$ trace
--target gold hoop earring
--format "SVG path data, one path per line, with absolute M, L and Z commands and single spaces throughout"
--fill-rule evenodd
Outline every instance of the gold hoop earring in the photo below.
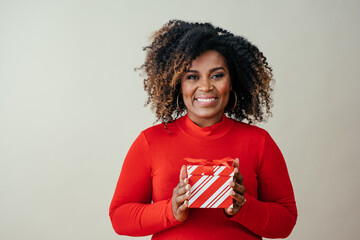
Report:
M 180 92 L 177 96 L 176 103 L 177 101 L 177 107 L 180 112 L 183 112 L 180 107 L 179 104 L 179 98 Z
M 237 96 L 236 92 L 232 89 L 230 90 L 234 92 L 235 99 L 235 103 L 233 107 L 233 108 L 230 109 L 230 111 L 233 111 L 237 105 Z

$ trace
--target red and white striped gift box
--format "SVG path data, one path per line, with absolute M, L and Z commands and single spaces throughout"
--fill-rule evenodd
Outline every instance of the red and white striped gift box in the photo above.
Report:
M 189 204 L 189 208 L 225 208 L 232 207 L 233 200 L 230 194 L 231 186 L 230 188 L 229 183 L 233 178 L 234 167 L 218 166 L 188 165 L 187 166 L 187 170 L 189 181 L 190 186 L 191 184 L 191 194 L 188 200 Z

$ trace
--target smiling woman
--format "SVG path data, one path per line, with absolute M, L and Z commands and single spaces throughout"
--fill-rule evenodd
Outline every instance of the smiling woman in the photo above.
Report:
M 145 73 L 144 87 L 148 94 L 148 101 L 158 118 L 162 123 L 142 131 L 131 147 L 125 159 L 110 207 L 110 218 L 115 231 L 122 235 L 141 236 L 153 234 L 153 239 L 241 239 L 252 240 L 264 237 L 275 238 L 284 238 L 290 234 L 297 220 L 297 210 L 292 187 L 284 159 L 277 145 L 266 131 L 250 124 L 263 121 L 270 115 L 272 74 L 264 56 L 256 47 L 244 38 L 215 27 L 209 23 L 191 23 L 175 20 L 169 22 L 153 35 L 153 40 L 150 46 L 146 47 L 147 57 L 142 69 Z M 191 159 L 192 163 L 205 164 L 204 170 L 197 181 L 190 184 L 192 169 L 201 169 L 190 165 L 187 159 Z M 195 199 L 203 199 L 210 204 L 201 204 L 199 208 L 190 207 Z M 227 172 L 226 180 L 220 184 L 218 174 Z M 232 201 L 232 205 L 222 205 L 223 198 Z M 224 209 L 216 208 L 200 208 L 220 205 Z
M 144 48 L 147 52 L 146 60 L 140 69 L 144 71 L 147 77 L 144 81 L 144 87 L 148 94 L 148 102 L 155 112 L 157 119 L 166 125 L 184 114 L 182 110 L 184 102 L 181 99 L 181 82 L 185 74 L 194 60 L 202 54 L 210 50 L 218 52 L 222 57 L 227 68 L 231 81 L 231 89 L 228 107 L 224 110 L 226 114 L 235 120 L 241 121 L 246 120 L 249 124 L 264 121 L 271 115 L 270 111 L 272 104 L 271 94 L 272 90 L 271 83 L 273 82 L 272 75 L 272 70 L 268 65 L 266 59 L 257 47 L 241 36 L 237 36 L 221 28 L 215 27 L 208 23 L 191 23 L 177 20 L 173 20 L 165 24 L 161 29 L 154 33 L 152 44 Z

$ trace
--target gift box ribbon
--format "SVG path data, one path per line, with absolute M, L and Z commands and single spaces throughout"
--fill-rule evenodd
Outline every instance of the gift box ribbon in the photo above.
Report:
M 229 168 L 232 166 L 234 159 L 233 159 L 229 157 L 225 158 L 217 160 L 198 159 L 188 158 L 183 159 L 188 163 L 192 164 L 193 165 L 203 165 L 204 167 L 204 174 L 208 175 L 212 175 L 213 174 L 214 166 L 224 166 L 228 168 Z

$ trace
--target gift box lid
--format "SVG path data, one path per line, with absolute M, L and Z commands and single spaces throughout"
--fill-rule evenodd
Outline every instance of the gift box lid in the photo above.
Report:
M 228 176 L 233 176 L 234 172 L 234 168 L 233 167 L 221 166 L 213 166 L 195 165 L 187 165 L 187 172 L 190 178 L 191 175 L 208 175 L 221 176 L 225 176 L 230 177 Z

